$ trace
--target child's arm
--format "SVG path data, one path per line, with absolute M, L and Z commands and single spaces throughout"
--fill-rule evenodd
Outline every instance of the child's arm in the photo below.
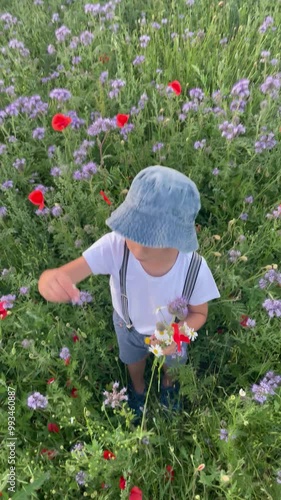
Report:
M 72 299 L 79 298 L 79 291 L 72 286 L 80 282 L 92 274 L 91 270 L 83 256 L 78 258 L 58 268 L 45 270 L 40 276 L 38 283 L 38 291 L 46 300 L 52 302 L 65 303 L 71 301 Z
M 191 328 L 192 328 L 196 331 L 197 331 L 206 323 L 208 315 L 208 302 L 204 303 L 196 306 L 188 305 L 188 315 L 185 320 L 179 322 L 179 327 L 183 325 L 184 322 Z

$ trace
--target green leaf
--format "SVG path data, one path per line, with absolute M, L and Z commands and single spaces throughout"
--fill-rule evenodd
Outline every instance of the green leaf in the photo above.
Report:
M 50 472 L 46 472 L 40 476 L 32 483 L 29 486 L 25 487 L 20 491 L 19 491 L 13 495 L 13 500 L 30 500 L 30 495 L 32 494 L 41 487 L 44 483 L 44 482 L 48 480 L 50 476 Z

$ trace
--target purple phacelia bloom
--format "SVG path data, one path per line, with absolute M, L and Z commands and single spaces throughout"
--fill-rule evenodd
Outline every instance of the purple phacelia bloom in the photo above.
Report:
M 33 341 L 28 339 L 24 339 L 21 343 L 21 344 L 23 348 L 27 349 L 32 345 Z
M 79 56 L 76 56 L 72 57 L 72 64 L 75 65 L 79 64 L 81 62 L 82 58 Z
M 153 145 L 152 150 L 154 153 L 161 150 L 164 146 L 164 144 L 162 143 L 155 143 L 157 144 Z
M 279 74 L 275 76 L 268 76 L 265 81 L 260 87 L 260 89 L 264 94 L 268 94 L 271 98 L 275 99 L 278 98 L 279 88 L 280 90 L 281 84 L 281 79 Z
M 236 250 L 233 249 L 228 252 L 230 262 L 236 262 L 239 257 L 241 256 L 241 252 L 237 250 Z
M 7 150 L 7 146 L 3 144 L 0 144 L 0 155 L 4 154 Z
M 152 28 L 156 29 L 160 29 L 161 27 L 161 25 L 160 24 L 156 22 L 152 22 L 151 25 Z
M 125 141 L 126 140 L 128 139 L 128 134 L 133 131 L 135 127 L 134 124 L 125 124 L 125 126 L 124 127 L 120 129 L 120 133 Z
M 58 217 L 62 214 L 62 210 L 61 206 L 57 205 L 51 209 L 51 213 L 54 217 Z
M 116 128 L 116 120 L 108 118 L 103 118 L 99 117 L 92 125 L 91 124 L 87 131 L 90 136 L 96 136 L 102 132 L 106 132 Z
M 53 167 L 50 172 L 51 176 L 55 177 L 59 177 L 61 175 L 62 171 L 62 169 L 58 167 Z
M 220 170 L 218 168 L 214 168 L 212 172 L 213 175 L 217 176 L 219 174 Z
M 13 164 L 14 167 L 18 170 L 22 171 L 24 166 L 26 162 L 27 161 L 23 158 L 19 159 L 18 157 Z
M 227 429 L 222 428 L 221 430 L 220 428 L 220 440 L 223 440 L 227 442 L 228 440 L 228 433 Z
M 134 60 L 132 64 L 134 65 L 138 65 L 143 63 L 145 61 L 145 57 L 146 56 L 141 55 L 137 56 Z
M 255 152 L 257 153 L 261 153 L 265 150 L 270 150 L 274 148 L 276 146 L 277 142 L 274 137 L 275 137 L 273 132 L 271 132 L 271 133 L 260 136 L 258 141 L 255 142 Z
M 50 147 L 49 145 L 48 152 L 48 156 L 49 158 L 53 158 L 55 154 L 56 147 L 55 145 L 51 145 Z
M 27 295 L 25 294 L 29 293 L 29 287 L 20 287 L 20 291 L 19 289 L 20 295 Z
M 4 218 L 2 217 L 7 216 L 7 208 L 3 206 L 0 206 L 0 217 Z
M 273 316 L 280 317 L 281 315 L 281 300 L 267 299 L 263 302 L 262 307 L 268 312 L 268 316 L 271 318 L 275 317 Z
M 224 137 L 228 140 L 231 140 L 237 136 L 241 134 L 244 134 L 246 129 L 245 128 L 242 124 L 235 125 L 232 123 L 225 121 L 220 125 L 219 126 L 219 130 L 223 131 L 222 132 L 222 137 Z
M 187 113 L 192 110 L 193 111 L 198 111 L 198 104 L 196 102 L 190 101 L 186 103 L 182 106 L 182 111 L 183 113 Z
M 56 50 L 54 46 L 50 44 L 49 44 L 47 48 L 47 51 L 49 55 L 52 55 L 56 53 Z
M 97 164 L 93 162 L 90 162 L 82 166 L 82 177 L 85 179 L 90 179 L 91 175 L 97 173 Z
M 146 35 L 142 35 L 144 36 L 139 37 L 140 46 L 144 48 L 145 48 L 150 40 L 150 36 Z
M 262 24 L 259 29 L 259 33 L 263 34 L 264 33 L 266 32 L 269 27 L 273 25 L 274 21 L 272 17 L 271 16 L 267 16 L 264 20 Z
M 13 188 L 13 182 L 12 180 L 8 180 L 4 182 L 3 182 L 1 186 L 3 190 L 7 190 Z
M 44 137 L 45 133 L 45 129 L 43 127 L 39 127 L 35 129 L 34 128 L 32 135 L 33 138 L 38 140 L 42 140 Z
M 176 299 L 168 303 L 167 307 L 170 314 L 175 316 L 181 321 L 185 320 L 188 314 L 188 305 L 186 299 L 183 297 L 177 297 Z
M 71 99 L 72 96 L 70 92 L 66 89 L 61 89 L 54 89 L 50 92 L 49 97 L 53 99 L 57 99 L 59 101 L 66 101 L 70 99 Z
M 196 141 L 194 144 L 194 148 L 197 149 L 195 150 L 202 149 L 205 147 L 206 143 L 206 139 L 204 139 L 200 141 Z
M 48 399 L 38 392 L 35 392 L 27 398 L 27 404 L 29 407 L 30 408 L 35 410 L 38 409 L 44 409 L 46 408 L 48 403 Z
M 78 129 L 84 125 L 86 123 L 84 119 L 78 117 L 76 111 L 72 110 L 71 110 L 66 114 L 71 117 L 72 121 L 70 125 L 71 128 L 74 129 Z
M 101 73 L 99 79 L 102 84 L 103 84 L 107 81 L 108 77 L 108 71 L 105 71 Z
M 12 16 L 10 13 L 5 13 L 0 16 L 0 20 L 7 24 L 6 25 L 5 28 L 9 28 L 13 26 L 13 25 L 17 23 L 17 18 Z
M 54 13 L 52 16 L 52 23 L 55 23 L 60 21 L 59 15 L 58 13 Z
M 243 100 L 233 100 L 230 104 L 230 110 L 233 112 L 244 112 L 247 102 Z
M 247 203 L 252 204 L 254 200 L 253 196 L 251 195 L 247 197 L 246 196 L 244 200 L 246 204 Z
M 246 221 L 248 218 L 248 214 L 246 213 L 242 213 L 239 217 L 241 220 Z
M 86 481 L 87 475 L 84 471 L 79 471 L 76 475 L 75 477 L 76 481 L 79 485 L 84 485 Z
M 204 99 L 204 95 L 203 91 L 199 88 L 194 88 L 189 91 L 190 98 L 193 100 L 198 101 L 202 101 Z
M 66 38 L 68 36 L 72 33 L 71 32 L 67 27 L 63 25 L 55 31 L 55 34 L 56 38 L 59 42 L 63 42 Z
M 231 95 L 233 96 L 237 96 L 242 99 L 243 99 L 249 96 L 250 94 L 249 87 L 249 83 L 250 83 L 248 79 L 242 79 L 237 82 L 234 85 L 231 91 Z
M 91 44 L 94 38 L 94 36 L 91 32 L 87 31 L 85 31 L 80 34 L 80 43 L 81 41 L 82 45 L 87 46 Z
M 246 322 L 246 326 L 250 328 L 254 328 L 256 325 L 256 321 L 254 319 L 248 318 Z
M 63 347 L 60 352 L 60 358 L 64 359 L 62 360 L 67 360 L 70 356 L 70 352 L 68 348 L 67 347 Z

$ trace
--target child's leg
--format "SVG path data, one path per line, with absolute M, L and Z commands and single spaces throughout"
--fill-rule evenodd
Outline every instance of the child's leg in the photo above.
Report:
M 123 363 L 127 365 L 128 369 L 133 385 L 135 391 L 140 394 L 143 394 L 145 387 L 144 374 L 146 363 L 146 359 L 149 355 L 148 348 L 144 341 L 145 336 L 140 334 L 133 328 L 130 331 L 123 320 L 114 309 L 113 316 L 113 321 L 119 347 L 119 357 Z
M 146 363 L 146 362 L 148 355 L 143 359 L 135 363 L 129 364 L 127 365 L 129 373 L 133 383 L 134 388 L 137 393 L 141 394 L 144 392 L 145 388 L 144 374 Z
M 164 387 L 168 387 L 173 386 L 176 380 L 176 378 L 171 376 L 169 373 L 169 368 L 175 366 L 179 364 L 186 364 L 187 358 L 188 358 L 187 349 L 187 345 L 186 343 L 182 343 L 181 352 L 180 356 L 174 356 L 176 355 L 170 356 L 166 356 L 166 361 L 164 365 L 163 364 L 164 375 L 162 381 L 162 386 Z

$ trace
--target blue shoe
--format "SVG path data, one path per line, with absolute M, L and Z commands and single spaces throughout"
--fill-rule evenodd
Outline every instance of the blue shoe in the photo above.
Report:
M 160 404 L 166 409 L 178 412 L 182 410 L 182 405 L 180 399 L 179 390 L 180 386 L 179 382 L 175 382 L 174 386 L 166 387 L 161 386 L 160 391 Z
M 138 420 L 140 420 L 143 414 L 146 396 L 146 390 L 141 394 L 136 392 L 131 384 L 129 384 L 128 389 L 128 405 L 135 413 Z

